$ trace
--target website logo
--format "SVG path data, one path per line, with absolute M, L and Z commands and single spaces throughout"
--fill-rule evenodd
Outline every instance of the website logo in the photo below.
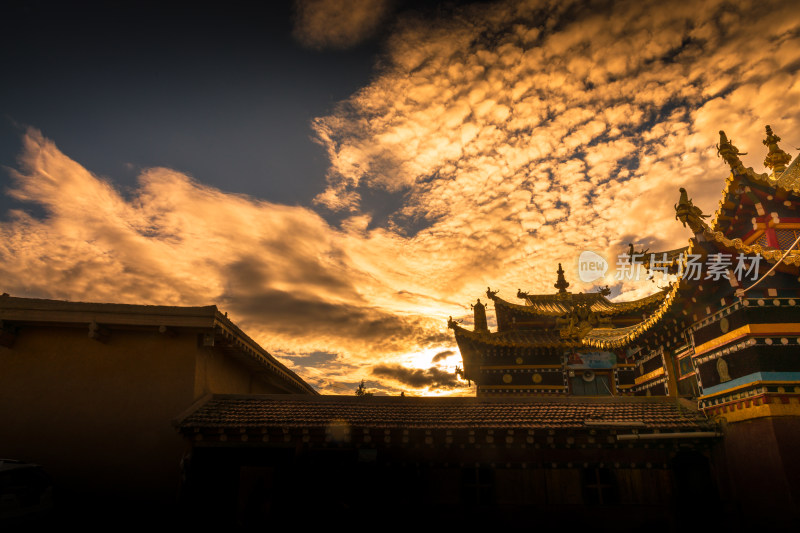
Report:
M 578 261 L 578 276 L 581 281 L 587 283 L 595 281 L 604 277 L 609 267 L 608 263 L 603 257 L 596 253 L 591 251 L 583 251 L 580 255 Z

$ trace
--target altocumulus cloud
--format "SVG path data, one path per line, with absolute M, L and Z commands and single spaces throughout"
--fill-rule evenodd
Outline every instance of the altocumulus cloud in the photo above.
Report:
M 744 164 L 763 171 L 763 125 L 771 124 L 787 149 L 800 145 L 800 111 L 790 106 L 800 97 L 800 18 L 790 2 L 664 2 L 652 0 L 602 2 L 536 1 L 457 7 L 440 17 L 408 15 L 397 21 L 373 81 L 311 125 L 330 158 L 327 189 L 319 192 L 314 208 L 280 205 L 213 189 L 171 169 L 157 168 L 142 172 L 139 189 L 126 198 L 33 131 L 27 135 L 13 195 L 44 206 L 48 216 L 40 220 L 18 210 L 0 225 L 0 288 L 13 294 L 62 298 L 190 305 L 217 303 L 272 353 L 289 355 L 302 376 L 304 354 L 335 354 L 325 365 L 325 382 L 351 385 L 370 375 L 385 377 L 387 393 L 401 384 L 419 388 L 417 392 L 462 391 L 429 368 L 435 354 L 456 349 L 444 323 L 449 315 L 469 321 L 469 304 L 490 285 L 512 300 L 517 288 L 551 292 L 556 263 L 563 262 L 575 290 L 588 290 L 569 268 L 584 248 L 614 256 L 632 241 L 654 250 L 681 247 L 690 235 L 675 221 L 672 206 L 682 185 L 706 212 L 714 211 L 727 169 L 713 149 L 721 128 L 748 154 Z M 367 203 L 372 191 L 401 197 L 400 207 L 380 221 Z M 622 283 L 607 280 L 625 299 L 654 291 L 652 284 Z M 334 228 L 316 212 L 332 208 L 347 217 Z
M 718 129 L 725 129 L 749 155 L 745 162 L 761 170 L 763 126 L 769 122 L 783 135 L 786 146 L 796 146 L 800 112 L 787 105 L 799 96 L 800 18 L 788 2 L 671 2 L 637 0 L 605 2 L 503 2 L 455 9 L 453 16 L 439 19 L 405 18 L 391 38 L 384 71 L 331 114 L 316 120 L 313 126 L 331 161 L 327 188 L 316 200 L 329 209 L 359 211 L 362 191 L 372 188 L 405 194 L 408 201 L 389 219 L 397 228 L 429 223 L 413 240 L 435 257 L 450 254 L 463 259 L 453 275 L 470 284 L 480 275 L 507 294 L 519 283 L 533 290 L 548 290 L 555 262 L 570 262 L 585 248 L 614 256 L 630 241 L 664 249 L 685 245 L 687 234 L 674 220 L 670 201 L 684 185 L 706 212 L 713 211 L 726 170 L 714 152 Z M 643 294 L 647 287 L 617 286 L 631 297 Z
M 296 39 L 305 46 L 318 49 L 329 48 L 343 49 L 352 47 L 373 35 L 390 10 L 391 4 L 388 0 L 295 0 L 295 26 L 293 34 Z

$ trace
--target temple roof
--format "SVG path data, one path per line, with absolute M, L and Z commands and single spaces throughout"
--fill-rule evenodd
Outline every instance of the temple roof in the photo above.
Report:
M 582 341 L 587 345 L 599 347 L 606 347 L 617 346 L 624 343 L 633 334 L 639 331 L 640 327 L 646 320 L 631 326 L 616 328 L 595 328 L 585 335 Z
M 790 192 L 800 194 L 800 157 L 798 155 L 786 170 L 779 176 L 775 182 L 775 186 L 776 186 Z
M 763 143 L 769 147 L 769 153 L 765 161 L 765 165 L 773 170 L 772 174 L 762 173 L 757 173 L 751 168 L 745 168 L 738 156 L 743 154 L 728 140 L 723 131 L 720 131 L 720 143 L 718 147 L 719 154 L 730 165 L 732 172 L 727 179 L 724 187 L 719 205 L 709 225 L 712 230 L 727 233 L 728 224 L 722 223 L 727 219 L 723 211 L 732 207 L 726 204 L 732 200 L 733 205 L 738 204 L 737 197 L 741 195 L 753 194 L 738 187 L 734 191 L 732 187 L 734 183 L 741 184 L 742 182 L 774 190 L 778 189 L 794 195 L 800 194 L 800 158 L 796 157 L 785 169 L 783 161 L 789 162 L 792 158 L 776 145 L 781 138 L 773 134 L 771 128 L 766 126 L 767 136 Z
M 745 169 L 739 158 L 740 151 L 720 132 L 719 154 L 731 166 L 732 174 L 727 178 L 719 206 L 710 222 L 698 207 L 694 206 L 685 189 L 681 188 L 681 197 L 676 207 L 676 218 L 691 228 L 695 235 L 688 246 L 654 254 L 655 260 L 679 278 L 662 291 L 644 298 L 629 302 L 611 302 L 601 293 L 569 293 L 559 263 L 558 294 L 529 294 L 519 290 L 518 297 L 524 299 L 527 305 L 514 304 L 496 296 L 496 291 L 487 290 L 487 294 L 495 303 L 499 325 L 511 323 L 521 315 L 545 317 L 568 317 L 580 327 L 560 328 L 568 334 L 575 333 L 581 340 L 569 340 L 587 346 L 606 349 L 625 346 L 659 323 L 669 313 L 677 300 L 683 300 L 687 289 L 698 286 L 694 278 L 686 278 L 688 259 L 693 255 L 704 257 L 714 251 L 735 255 L 760 256 L 780 269 L 796 274 L 800 263 L 800 250 L 791 248 L 792 237 L 776 240 L 784 249 L 744 243 L 741 233 L 743 220 L 751 221 L 748 209 L 754 205 L 759 217 L 768 215 L 760 201 L 781 203 L 790 208 L 800 192 L 800 156 L 790 163 L 791 157 L 778 147 L 779 137 L 767 126 L 765 143 L 770 149 L 764 164 L 773 170 L 772 175 L 755 173 L 752 168 Z M 532 339 L 523 338 L 528 332 L 509 331 L 475 334 L 459 327 L 456 336 L 504 345 L 529 345 L 534 340 L 544 346 L 549 340 L 538 331 Z M 610 328 L 610 316 L 640 311 L 645 318 L 636 324 Z M 651 254 L 641 253 L 641 262 L 648 268 Z M 793 219 L 784 230 L 796 232 L 796 223 Z M 592 315 L 588 318 L 579 316 L 576 309 L 586 314 L 586 307 Z M 570 346 L 565 338 L 559 338 L 559 346 Z M 783 189 L 780 194 L 764 191 L 765 187 L 772 190 Z M 745 208 L 746 219 L 735 212 Z M 775 222 L 775 231 L 782 230 L 780 222 Z M 785 199 L 786 192 L 794 195 L 791 201 Z M 741 298 L 747 287 L 736 292 Z M 752 218 L 754 227 L 759 219 Z M 770 213 L 773 219 L 778 215 Z
M 741 238 L 728 239 L 721 231 L 713 231 L 709 228 L 704 230 L 704 235 L 710 240 L 714 241 L 732 252 L 741 253 L 748 255 L 754 255 L 759 254 L 766 260 L 771 263 L 776 263 L 780 261 L 785 264 L 790 265 L 800 266 L 800 250 L 794 249 L 788 252 L 782 249 L 766 247 L 757 244 L 753 245 L 744 244 Z M 785 259 L 781 260 L 785 254 Z
M 655 325 L 668 313 L 672 306 L 679 297 L 679 291 L 686 288 L 689 282 L 681 278 L 674 282 L 660 294 L 664 295 L 662 302 L 648 317 L 637 324 L 621 328 L 593 328 L 582 340 L 585 345 L 600 348 L 610 348 L 624 346 L 633 341 Z M 732 240 L 727 238 L 719 231 L 711 231 L 709 227 L 701 222 L 705 227 L 703 233 L 706 238 L 732 253 L 739 252 L 749 255 L 761 254 L 769 263 L 778 263 L 785 254 L 784 250 L 764 248 L 758 245 L 749 246 L 742 243 L 741 239 L 737 238 Z M 800 265 L 800 253 L 796 250 L 789 253 L 782 262 L 791 265 Z M 682 272 L 686 273 L 687 256 L 691 255 L 696 244 L 692 241 L 680 263 Z
M 650 313 L 648 317 L 636 324 L 630 326 L 617 328 L 595 328 L 588 332 L 581 340 L 585 345 L 598 348 L 611 348 L 624 346 L 633 341 L 658 323 L 671 308 L 678 296 L 678 292 L 681 287 L 681 278 L 660 293 L 662 299 L 657 308 Z M 687 248 L 687 255 L 692 253 L 693 244 Z M 684 268 L 687 260 L 685 255 L 682 260 Z
M 484 344 L 509 347 L 565 347 L 580 346 L 579 342 L 562 338 L 558 331 L 538 330 L 513 330 L 501 332 L 471 331 L 454 323 L 449 326 L 454 330 L 457 340 L 467 340 Z
M 664 291 L 636 300 L 625 302 L 612 302 L 600 293 L 535 294 L 530 294 L 519 291 L 518 296 L 526 300 L 527 305 L 514 304 L 495 296 L 491 296 L 496 305 L 500 305 L 519 312 L 534 315 L 559 317 L 569 313 L 576 304 L 588 304 L 593 312 L 609 315 L 614 315 L 639 310 L 658 303 L 662 301 L 665 295 Z
M 796 249 L 789 251 L 783 249 L 766 247 L 756 244 L 745 244 L 739 236 L 732 239 L 725 233 L 730 227 L 726 224 L 722 224 L 722 216 L 728 196 L 734 193 L 730 187 L 741 177 L 773 189 L 780 188 L 793 193 L 800 193 L 800 156 L 776 177 L 765 174 L 757 174 L 750 168 L 746 169 L 737 161 L 738 165 L 732 165 L 733 172 L 726 181 L 722 200 L 710 223 L 706 223 L 701 217 L 695 217 L 696 231 L 719 249 L 733 254 L 760 255 L 769 263 L 775 264 L 780 263 L 795 267 L 800 266 L 800 250 Z M 634 325 L 622 328 L 594 328 L 582 340 L 586 345 L 601 348 L 619 347 L 626 345 L 657 324 L 668 312 L 679 296 L 679 291 L 687 286 L 687 280 L 679 279 L 663 292 L 664 298 L 658 307 L 649 317 Z M 682 250 L 684 255 L 674 259 L 681 272 L 686 272 L 687 259 L 697 245 L 695 240 L 690 240 L 690 246 Z
M 673 431 L 707 431 L 715 427 L 702 413 L 686 403 L 678 403 L 673 399 L 650 397 L 633 398 L 607 397 L 499 399 L 467 397 L 448 398 L 426 397 L 385 397 L 270 395 L 215 395 L 177 422 L 183 433 L 207 430 L 218 433 L 222 429 L 309 428 L 324 428 L 335 426 L 388 429 L 489 428 L 516 428 L 569 429 L 625 426 Z

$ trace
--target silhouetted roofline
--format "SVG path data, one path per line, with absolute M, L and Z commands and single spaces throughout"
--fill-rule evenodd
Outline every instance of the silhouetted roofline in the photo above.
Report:
M 19 298 L 3 294 L 0 298 L 0 320 L 20 325 L 82 326 L 94 323 L 107 327 L 117 327 L 136 328 L 140 327 L 189 328 L 208 331 L 212 336 L 210 341 L 212 346 L 214 336 L 220 335 L 231 343 L 226 349 L 232 349 L 244 355 L 260 367 L 272 371 L 284 380 L 293 384 L 294 388 L 316 395 L 317 391 L 263 348 L 246 334 L 214 305 L 193 307 L 80 302 L 47 299 Z
M 610 427 L 628 426 L 674 431 L 707 431 L 715 426 L 690 402 L 684 402 L 668 397 L 539 397 L 535 398 L 435 397 L 413 397 L 379 396 L 368 397 L 325 395 L 214 395 L 174 422 L 184 434 L 195 432 L 268 428 L 302 428 L 325 427 L 331 424 L 342 424 L 362 428 L 432 429 L 461 428 L 546 428 L 561 429 L 594 428 L 605 424 Z

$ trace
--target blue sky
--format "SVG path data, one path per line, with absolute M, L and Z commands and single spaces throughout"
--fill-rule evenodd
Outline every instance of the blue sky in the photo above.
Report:
M 118 184 L 132 187 L 141 168 L 161 166 L 177 169 L 232 192 L 248 194 L 284 203 L 308 203 L 323 182 L 327 163 L 324 150 L 311 140 L 310 120 L 330 111 L 335 104 L 369 81 L 380 43 L 375 38 L 346 49 L 309 49 L 292 36 L 295 7 L 286 1 L 263 11 L 251 3 L 233 3 L 222 9 L 187 2 L 166 7 L 156 2 L 130 2 L 119 5 L 22 2 L 4 8 L 1 54 L 5 75 L 0 91 L 2 106 L 0 164 L 13 167 L 21 146 L 21 136 L 27 127 L 38 128 L 46 137 L 57 140 L 64 153 Z M 8 209 L 11 199 L 3 197 L 0 206 Z

